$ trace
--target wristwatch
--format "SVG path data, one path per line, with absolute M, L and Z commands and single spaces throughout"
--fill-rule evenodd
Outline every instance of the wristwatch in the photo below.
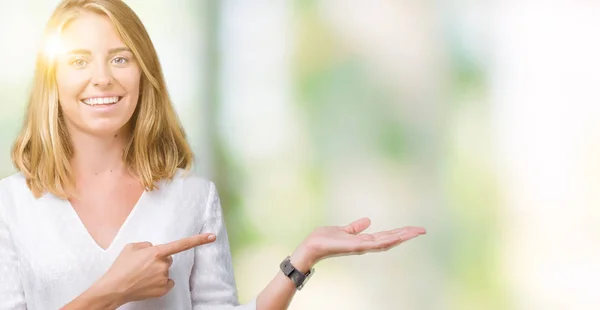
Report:
M 290 255 L 281 262 L 280 267 L 281 271 L 289 278 L 290 278 L 295 285 L 297 290 L 301 290 L 307 282 L 314 272 L 314 268 L 312 268 L 306 273 L 302 273 L 291 264 L 290 259 Z

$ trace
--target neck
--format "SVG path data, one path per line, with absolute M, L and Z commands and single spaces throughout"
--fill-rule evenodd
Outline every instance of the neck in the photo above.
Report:
M 86 179 L 91 176 L 95 176 L 113 174 L 126 174 L 128 170 L 123 159 L 123 152 L 129 137 L 128 130 L 124 130 L 107 136 L 98 136 L 83 132 L 73 130 L 69 132 L 74 153 L 71 160 L 71 164 L 77 179 L 82 178 Z

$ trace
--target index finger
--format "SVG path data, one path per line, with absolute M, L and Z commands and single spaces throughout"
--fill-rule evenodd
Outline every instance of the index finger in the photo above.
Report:
M 158 251 L 158 255 L 162 257 L 166 257 L 172 255 L 185 251 L 200 245 L 210 243 L 215 240 L 215 234 L 205 233 L 184 238 L 167 243 L 154 246 Z

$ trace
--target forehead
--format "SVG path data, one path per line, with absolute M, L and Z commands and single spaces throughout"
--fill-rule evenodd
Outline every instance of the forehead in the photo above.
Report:
M 85 49 L 94 52 L 104 52 L 110 49 L 125 46 L 110 20 L 107 16 L 90 12 L 83 12 L 67 25 L 63 30 L 61 36 L 61 43 L 66 50 L 79 49 Z

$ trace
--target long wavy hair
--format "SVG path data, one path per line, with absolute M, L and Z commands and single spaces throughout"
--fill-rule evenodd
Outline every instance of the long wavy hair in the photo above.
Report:
M 132 132 L 123 154 L 123 160 L 131 171 L 139 178 L 146 190 L 152 190 L 156 188 L 155 182 L 164 179 L 171 179 L 179 168 L 189 170 L 192 164 L 193 156 L 180 122 L 172 106 L 156 51 L 145 28 L 137 15 L 122 0 L 64 0 L 58 5 L 47 24 L 42 41 L 42 47 L 38 53 L 33 83 L 26 114 L 22 128 L 12 148 L 12 160 L 17 169 L 24 174 L 28 186 L 36 198 L 48 192 L 64 199 L 75 194 L 75 182 L 70 160 L 74 153 L 59 103 L 54 60 L 51 51 L 53 45 L 64 29 L 83 12 L 92 12 L 105 15 L 109 18 L 121 39 L 133 53 L 142 70 L 139 101 L 135 111 L 129 122 Z

